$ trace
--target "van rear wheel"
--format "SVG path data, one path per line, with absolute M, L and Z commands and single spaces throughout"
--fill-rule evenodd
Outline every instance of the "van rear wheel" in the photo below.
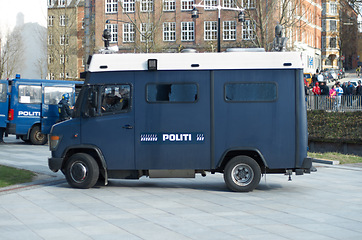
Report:
M 226 165 L 224 172 L 224 180 L 228 188 L 233 191 L 240 192 L 248 192 L 253 190 L 259 184 L 261 177 L 261 170 L 259 165 L 254 159 L 247 156 L 236 156 L 229 161 Z
M 88 154 L 82 153 L 77 153 L 70 157 L 69 161 L 67 162 L 65 170 L 65 174 L 67 181 L 72 187 L 86 189 L 93 187 L 96 183 L 99 177 L 99 169 L 98 165 L 96 161 L 93 157 Z
M 39 125 L 37 125 L 33 127 L 30 133 L 30 138 L 29 138 L 31 143 L 35 145 L 43 145 L 47 143 L 48 139 L 47 140 L 47 135 L 42 133 Z

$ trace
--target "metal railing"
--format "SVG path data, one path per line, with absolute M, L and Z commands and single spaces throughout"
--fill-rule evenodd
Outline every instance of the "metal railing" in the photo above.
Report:
M 334 98 L 324 95 L 307 95 L 306 98 L 307 110 L 316 110 L 339 111 L 343 112 L 352 111 L 362 111 L 362 96 L 360 95 L 347 95 L 337 96 Z

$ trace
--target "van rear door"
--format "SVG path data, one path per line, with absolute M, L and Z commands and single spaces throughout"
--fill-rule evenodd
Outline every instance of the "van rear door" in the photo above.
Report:
M 51 127 L 57 122 L 59 118 L 58 105 L 59 101 L 62 99 L 62 95 L 69 92 L 70 97 L 69 102 L 72 107 L 74 104 L 75 89 L 74 84 L 42 83 L 42 88 L 43 96 L 41 112 L 41 127 L 42 125 L 41 131 L 44 135 L 50 133 Z
M 8 99 L 7 95 L 8 89 L 8 81 L 0 80 L 0 127 L 6 127 L 6 125 L 8 114 Z

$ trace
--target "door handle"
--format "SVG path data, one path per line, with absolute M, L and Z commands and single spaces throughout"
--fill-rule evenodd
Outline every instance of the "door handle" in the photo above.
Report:
M 121 128 L 128 129 L 133 129 L 133 126 L 132 126 L 128 124 L 126 125 L 125 125 Z

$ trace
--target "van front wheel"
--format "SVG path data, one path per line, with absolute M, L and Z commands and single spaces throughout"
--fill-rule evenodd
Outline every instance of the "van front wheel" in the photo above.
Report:
M 93 187 L 96 183 L 98 179 L 99 175 L 99 168 L 97 163 L 93 157 L 87 154 L 83 153 L 78 153 L 71 156 L 66 166 L 65 173 L 66 178 L 68 183 L 73 187 L 79 188 L 86 189 Z
M 224 180 L 228 188 L 233 191 L 240 192 L 248 192 L 253 190 L 259 184 L 261 177 L 261 171 L 260 167 L 257 162 L 253 159 L 247 156 L 236 156 L 229 161 L 226 165 L 224 172 Z

